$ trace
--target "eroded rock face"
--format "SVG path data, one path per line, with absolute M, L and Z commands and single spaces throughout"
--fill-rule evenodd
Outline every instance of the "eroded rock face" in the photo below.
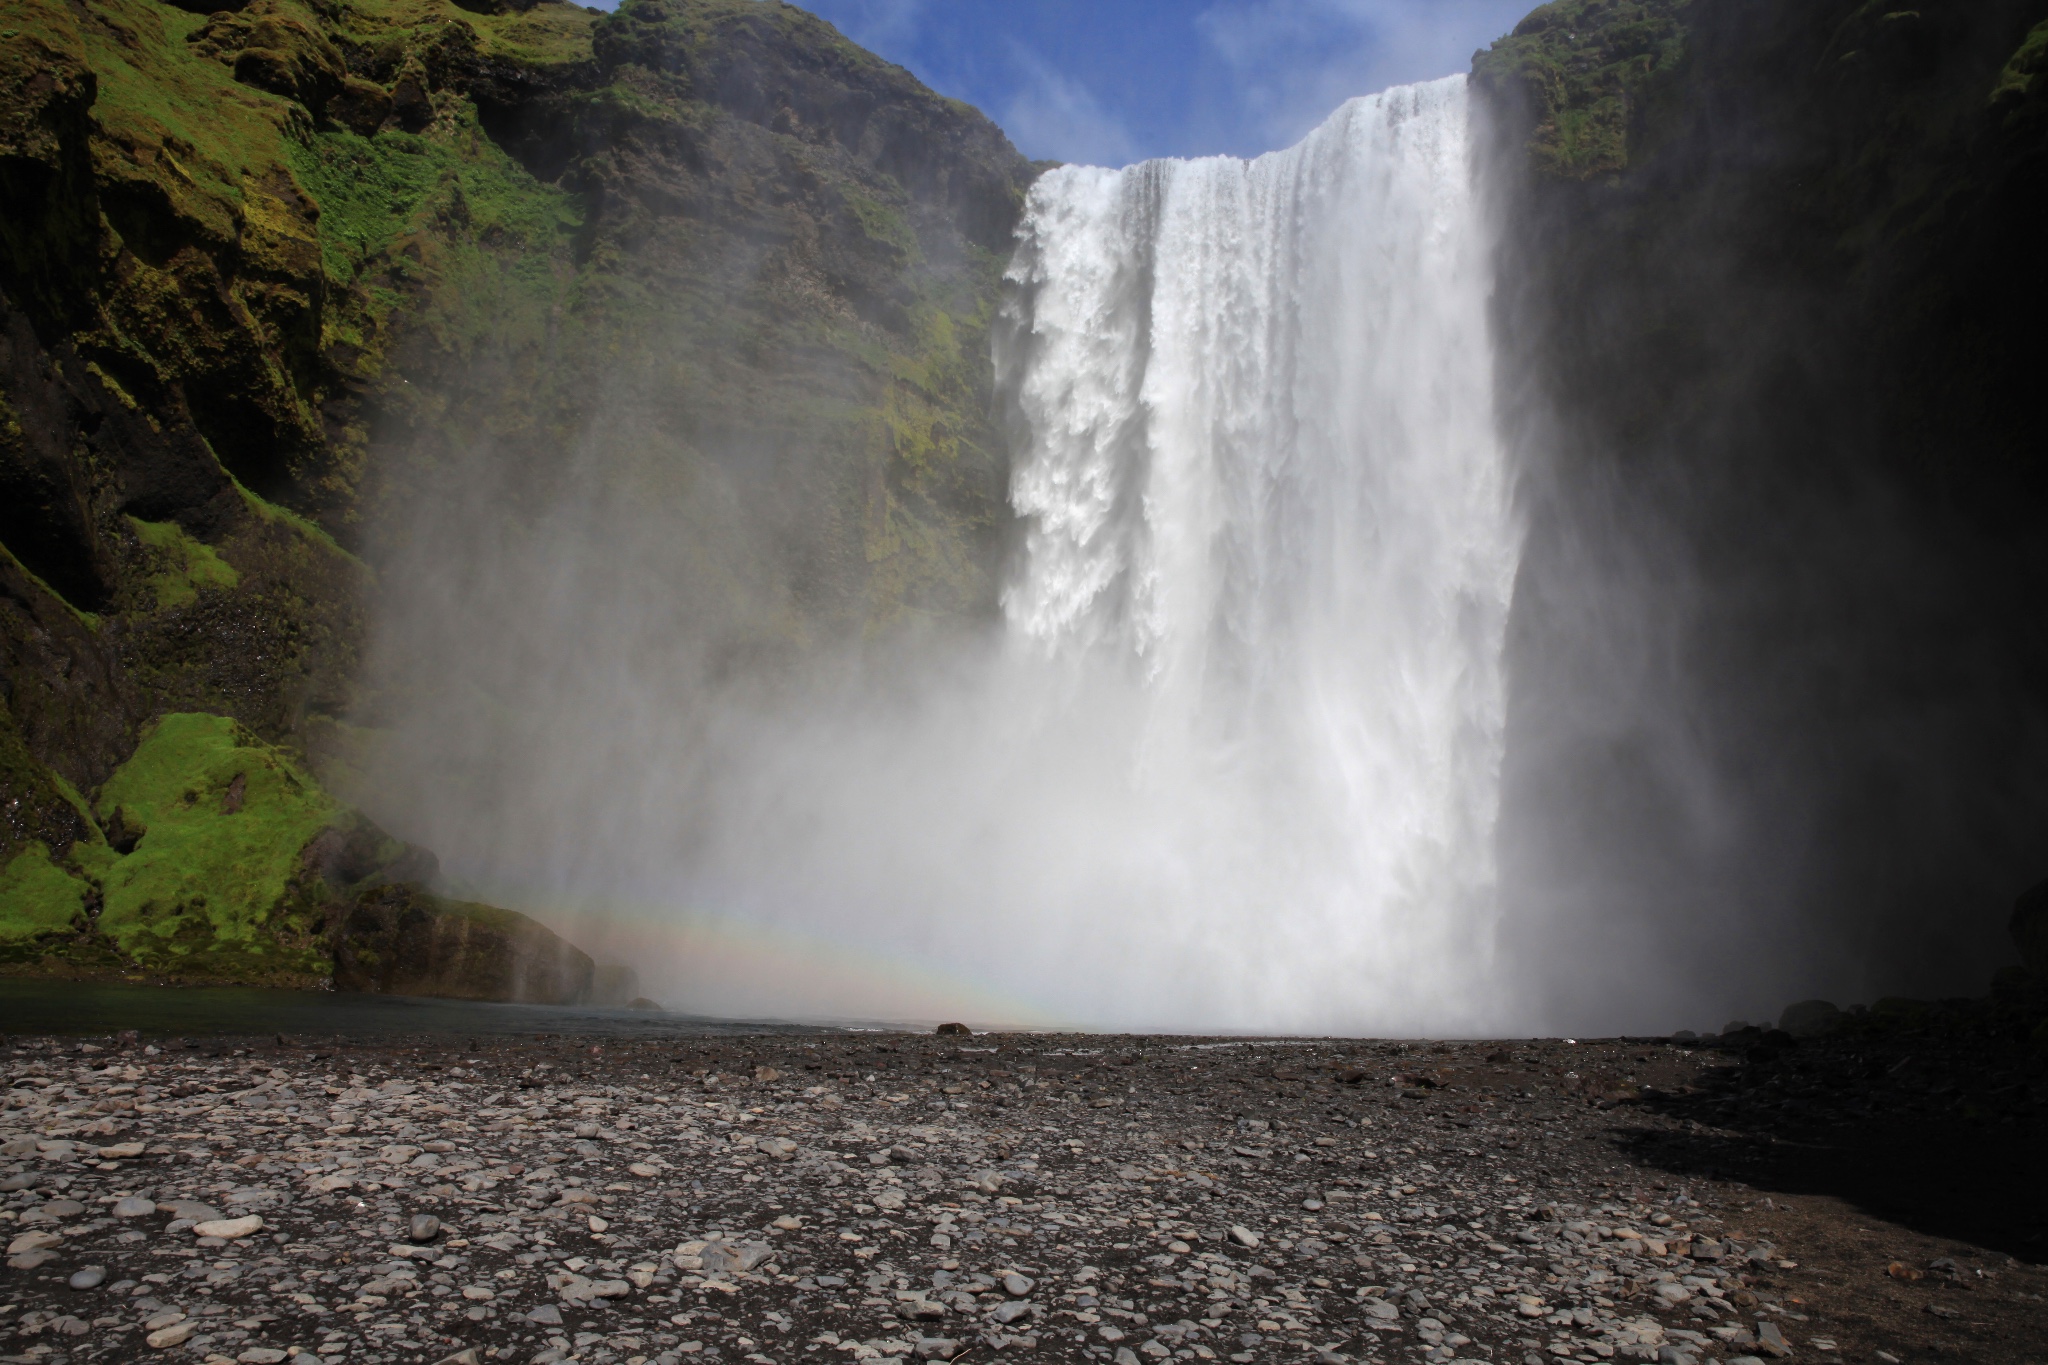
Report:
M 1510 938 L 1554 962 L 1600 963 L 1598 985 L 1651 1011 L 1675 989 L 1707 997 L 1733 974 L 1796 996 L 1830 980 L 1846 945 L 1915 995 L 1975 991 L 2007 955 L 2003 926 L 2013 895 L 2048 869 L 2048 708 L 2037 606 L 2048 587 L 2039 531 L 2048 508 L 2033 338 L 2048 300 L 2037 232 L 2048 198 L 2048 5 L 2036 0 L 1944 0 L 1905 8 L 1826 0 L 1797 5 L 1558 0 L 1475 60 L 1473 88 L 1498 139 L 1487 176 L 1502 223 L 1495 304 L 1502 424 L 1520 459 L 1528 527 L 1510 632 L 1511 705 L 1500 839 Z M 1645 970 L 1615 970 L 1622 923 Z
M 162 859 L 165 827 L 94 803 L 166 715 L 205 715 L 240 725 L 314 780 L 377 739 L 340 721 L 362 715 L 364 629 L 379 526 L 417 506 L 424 485 L 479 451 L 529 507 L 563 492 L 562 450 L 578 446 L 610 384 L 645 387 L 623 445 L 672 453 L 645 485 L 679 494 L 676 534 L 741 588 L 742 653 L 788 626 L 784 603 L 839 631 L 902 614 L 967 616 L 992 609 L 1006 461 L 989 409 L 987 327 L 1009 231 L 1033 171 L 990 122 L 855 47 L 801 9 L 719 0 L 635 0 L 608 17 L 562 0 L 369 1 L 342 8 L 287 0 L 113 0 L 90 6 L 21 0 L 0 53 L 0 482 L 0 873 L 21 916 L 4 951 L 20 967 L 159 970 L 184 979 L 317 980 L 326 905 L 430 877 L 352 825 L 312 851 L 279 843 L 258 859 L 295 888 L 227 914 L 234 933 L 164 909 L 194 897 L 143 897 L 101 922 L 114 871 Z M 370 917 L 405 944 L 403 980 L 449 982 L 448 956 L 481 961 L 474 915 L 453 936 L 399 928 L 378 908 Z M 209 786 L 213 812 L 257 824 L 268 799 L 253 775 L 240 813 Z M 290 899 L 236 966 L 214 949 Z M 109 935 L 131 910 L 160 952 L 137 955 Z M 273 971 L 286 919 L 295 965 Z M 431 668 L 386 686 L 441 685 Z M 802 539 L 808 557 L 759 549 Z
M 365 890 L 337 911 L 332 932 L 336 987 L 340 989 L 463 999 L 569 1005 L 587 999 L 592 989 L 593 959 L 526 915 L 486 905 L 446 900 L 409 885 L 388 885 Z

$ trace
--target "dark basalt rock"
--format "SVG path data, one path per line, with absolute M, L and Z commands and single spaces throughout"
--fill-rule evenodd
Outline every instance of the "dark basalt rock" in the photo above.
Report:
M 367 889 L 337 913 L 330 930 L 335 962 L 335 984 L 338 989 L 463 999 L 548 1004 L 575 1004 L 589 998 L 594 968 L 592 959 L 526 915 L 485 905 L 441 899 L 408 885 Z
M 360 136 L 373 136 L 392 117 L 395 107 L 394 95 L 375 83 L 354 75 L 344 76 L 339 89 L 326 101 L 325 110 L 328 117 Z
M 1529 520 L 1509 634 L 1510 699 L 1500 841 L 1509 940 L 1545 960 L 1596 963 L 1647 1018 L 1676 990 L 1709 999 L 1729 981 L 1769 982 L 1788 997 L 1841 977 L 1847 959 L 1918 995 L 1974 989 L 2003 959 L 2010 897 L 2048 867 L 2048 646 L 2038 621 L 2048 586 L 2048 472 L 2035 348 L 2048 293 L 2039 226 L 2048 210 L 2048 0 L 1935 0 L 1905 8 L 1841 0 L 1786 5 L 1753 0 L 1558 0 L 1474 60 L 1499 236 L 1494 306 L 1501 418 L 1521 469 Z

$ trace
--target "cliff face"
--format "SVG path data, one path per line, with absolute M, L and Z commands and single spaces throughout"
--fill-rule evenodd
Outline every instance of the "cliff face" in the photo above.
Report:
M 99 930 L 120 867 L 151 850 L 107 827 L 99 796 L 165 714 L 212 715 L 345 785 L 382 689 L 432 686 L 404 666 L 366 671 L 368 609 L 437 539 L 461 548 L 461 481 L 482 478 L 478 514 L 533 521 L 592 487 L 670 517 L 722 619 L 785 643 L 874 628 L 913 613 L 969 617 L 991 605 L 1004 461 L 989 415 L 985 328 L 1029 169 L 994 127 L 789 6 L 752 0 L 631 0 L 615 15 L 522 0 L 245 0 L 240 4 L 19 0 L 0 47 L 0 758 L 0 870 L 77 904 L 73 933 L 118 969 L 170 970 Z M 34 962 L 47 900 L 9 893 L 15 961 Z M 300 913 L 281 895 L 214 921 L 285 923 Z M 186 977 L 247 978 L 242 967 L 190 961 Z M 272 851 L 297 868 L 315 849 Z M 199 813 L 230 819 L 215 793 Z
M 2048 722 L 2040 519 L 2048 504 L 2034 337 L 2048 294 L 2037 229 L 2048 202 L 2048 7 L 2037 0 L 1939 1 L 1907 9 L 1843 0 L 1789 6 L 1750 0 L 1571 0 L 1543 7 L 1475 62 L 1475 84 L 1492 116 L 1491 175 L 1502 234 L 1498 300 L 1503 414 L 1523 461 L 1530 536 L 1512 627 L 1514 694 L 1502 867 L 1527 949 L 1611 968 L 1599 987 L 1621 1010 L 1684 1005 L 1651 989 L 1708 999 L 1725 980 L 1753 981 L 1765 1006 L 1778 994 L 1974 991 L 2003 958 L 2004 908 L 2048 866 Z M 1676 988 L 1657 963 L 1688 963 Z

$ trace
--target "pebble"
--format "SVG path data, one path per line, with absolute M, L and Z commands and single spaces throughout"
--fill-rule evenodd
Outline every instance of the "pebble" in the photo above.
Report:
M 1628 1359 L 1772 1349 L 1764 1308 L 1733 1308 L 1754 1256 L 1782 1250 L 1647 1178 L 1616 1177 L 1612 1147 L 1595 1163 L 1561 1155 L 1569 1122 L 1593 1151 L 1610 1120 L 1468 1074 L 1484 1050 L 1373 1043 L 822 1034 L 648 1042 L 507 1041 L 476 1052 L 391 1047 L 80 1053 L 61 1045 L 17 1040 L 1 1056 L 20 1107 L 0 1112 L 0 1207 L 18 1221 L 9 1256 L 55 1258 L 9 1285 L 19 1310 L 0 1325 L 0 1356 L 65 1332 L 60 1283 L 98 1289 L 104 1322 L 65 1348 L 74 1361 L 133 1361 L 137 1341 L 193 1361 L 422 1363 L 914 1360 L 1277 1361 Z M 88 1163 L 119 1148 L 112 1172 Z
M 182 1344 L 193 1336 L 197 1330 L 197 1323 L 188 1320 L 170 1325 L 149 1333 L 145 1338 L 146 1343 L 153 1349 L 164 1349 Z

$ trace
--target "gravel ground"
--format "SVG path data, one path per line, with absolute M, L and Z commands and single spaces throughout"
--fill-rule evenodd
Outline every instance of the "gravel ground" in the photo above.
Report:
M 1913 1117 L 1893 1056 L 1919 1035 L 1804 1046 L 1750 1034 L 1709 1047 L 1643 1040 L 1420 1043 L 1039 1035 L 831 1034 L 604 1042 L 558 1038 L 349 1043 L 17 1039 L 0 1051 L 9 1086 L 0 1131 L 8 1264 L 0 1284 L 0 1361 L 625 1362 L 902 1360 L 1527 1362 L 2048 1361 L 2048 1279 L 2029 1250 L 2033 1213 L 1993 1215 L 1973 1242 L 1967 1192 L 1885 1212 L 1864 1157 L 1826 1136 L 1865 1132 L 1870 1103 Z M 1955 1119 L 2012 1147 L 2005 1214 L 2039 1196 L 2043 1145 L 2030 1105 L 2040 1060 L 2019 1042 L 1942 1066 L 2009 1106 Z M 1959 1153 L 1920 1151 L 1907 1161 L 1954 1162 Z M 1804 1131 L 1782 1132 L 1788 1097 Z

